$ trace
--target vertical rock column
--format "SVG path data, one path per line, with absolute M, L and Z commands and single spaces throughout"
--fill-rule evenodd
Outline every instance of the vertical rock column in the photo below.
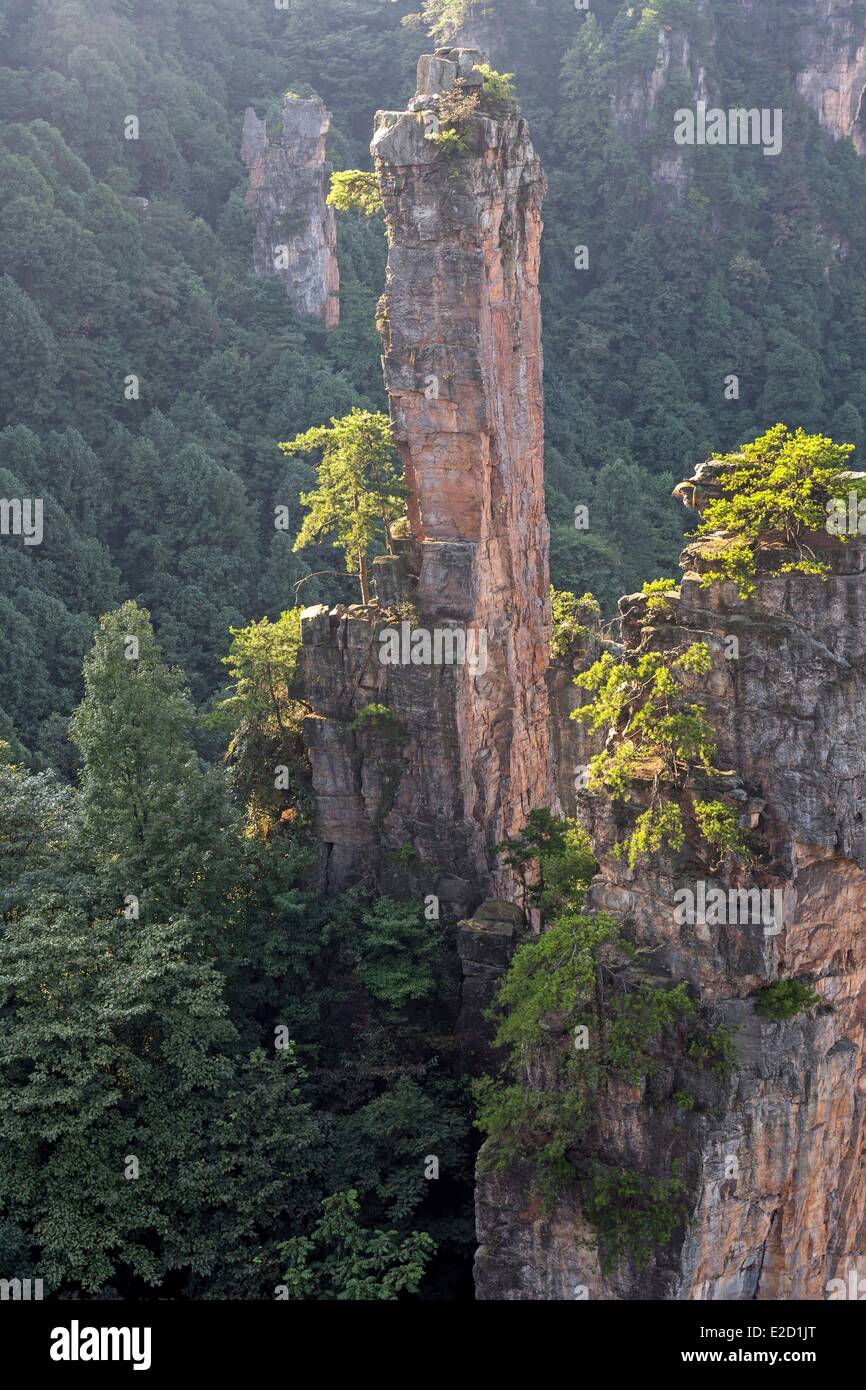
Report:
M 551 802 L 546 684 L 549 614 L 548 533 L 543 504 L 543 421 L 538 264 L 545 179 L 523 118 L 494 119 L 477 111 L 459 125 L 464 148 L 453 153 L 433 140 L 440 97 L 459 81 L 478 89 L 484 55 L 472 49 L 442 49 L 419 60 L 418 93 L 406 112 L 378 112 L 372 148 L 384 203 L 389 245 L 387 283 L 378 318 L 384 342 L 384 369 L 394 433 L 404 464 L 413 537 L 421 557 L 416 602 L 426 625 L 442 620 L 463 624 L 486 645 L 486 671 L 460 670 L 455 691 L 463 809 L 480 863 L 497 840 L 521 827 L 531 808 Z
M 307 99 L 284 98 L 281 135 L 277 138 L 269 137 L 265 121 L 259 120 L 251 106 L 245 113 L 241 153 L 249 169 L 249 185 L 246 200 L 255 218 L 254 267 L 259 276 L 275 275 L 283 278 L 291 307 L 299 317 L 320 320 L 328 330 L 339 323 L 339 275 L 336 252 L 336 228 L 333 210 L 326 204 L 328 173 L 325 157 L 325 139 L 330 123 L 330 114 L 318 97 Z

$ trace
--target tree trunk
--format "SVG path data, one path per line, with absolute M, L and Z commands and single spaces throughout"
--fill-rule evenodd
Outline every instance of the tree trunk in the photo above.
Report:
M 362 604 L 367 605 L 369 602 L 369 592 L 368 569 L 366 555 L 362 548 L 358 553 L 359 565 L 359 576 L 361 591 L 361 598 Z

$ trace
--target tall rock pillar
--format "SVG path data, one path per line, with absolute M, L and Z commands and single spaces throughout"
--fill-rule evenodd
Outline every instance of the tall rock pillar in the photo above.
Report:
M 373 870 L 381 889 L 400 895 L 434 892 L 453 921 L 501 885 L 493 846 L 523 826 L 530 809 L 551 803 L 547 689 L 549 604 L 548 537 L 542 490 L 542 398 L 538 263 L 544 178 L 525 123 L 515 111 L 492 107 L 481 92 L 480 52 L 446 49 L 419 62 L 419 92 L 406 112 L 378 112 L 372 147 L 384 202 L 389 248 L 387 285 L 378 313 L 394 436 L 406 471 L 411 534 L 395 540 L 396 556 L 381 557 L 372 567 L 378 600 L 364 607 L 310 609 L 302 616 L 301 689 L 312 709 L 305 728 L 327 886 L 337 889 Z M 441 103 L 446 93 L 462 101 L 457 150 L 428 137 L 451 126 Z M 399 634 L 399 650 L 388 665 L 382 659 L 385 630 Z
M 382 190 L 389 241 L 387 288 L 380 307 L 385 376 L 395 437 L 405 468 L 412 532 L 420 552 L 418 603 L 422 613 L 466 623 L 486 642 L 487 668 L 482 675 L 466 671 L 456 693 L 465 815 L 476 828 L 479 850 L 521 826 L 529 810 L 550 800 L 546 686 L 549 611 L 548 530 L 544 512 L 542 364 L 538 278 L 542 199 L 547 185 L 525 123 L 517 114 L 497 119 L 485 114 L 484 91 L 472 115 L 458 125 L 465 151 L 452 153 L 431 137 L 447 126 L 442 107 L 456 92 L 479 93 L 484 55 L 475 49 L 442 49 L 419 60 L 418 93 L 406 112 L 378 112 L 372 149 Z
M 290 305 L 298 317 L 321 320 L 328 330 L 339 323 L 339 275 L 336 251 L 336 227 L 333 209 L 326 204 L 328 172 L 325 156 L 325 142 L 331 116 L 319 98 L 303 99 L 287 95 L 284 99 L 280 135 L 269 134 L 266 121 L 260 121 L 252 107 L 246 109 L 240 155 L 249 168 L 249 185 L 246 199 L 255 219 L 254 265 L 257 276 L 277 275 L 284 280 Z

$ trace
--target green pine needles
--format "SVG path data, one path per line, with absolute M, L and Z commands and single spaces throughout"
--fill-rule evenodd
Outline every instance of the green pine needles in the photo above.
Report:
M 619 660 L 608 650 L 574 682 L 593 697 L 572 715 L 596 732 L 613 729 L 616 735 L 590 763 L 588 789 L 607 791 L 614 800 L 625 801 L 639 783 L 650 789 L 650 806 L 638 816 L 633 829 L 615 851 L 633 869 L 641 857 L 657 854 L 665 845 L 676 852 L 685 844 L 686 830 L 681 802 L 690 778 L 697 770 L 711 776 L 716 748 L 714 733 L 700 704 L 692 698 L 693 678 L 708 674 L 711 660 L 708 645 L 697 641 L 676 654 L 649 651 L 630 659 Z M 735 810 L 719 800 L 693 800 L 691 810 L 699 835 L 720 860 L 728 853 L 747 857 L 747 847 L 739 829 Z
M 759 991 L 755 998 L 756 1012 L 764 1019 L 774 1022 L 784 1022 L 802 1012 L 806 1012 L 822 1001 L 809 985 L 798 979 L 776 981 L 771 985 Z
M 782 559 L 775 573 L 796 573 L 826 577 L 831 568 L 808 543 L 809 533 L 827 533 L 828 507 L 835 496 L 854 492 L 858 498 L 866 496 L 866 479 L 846 476 L 853 444 L 837 444 L 827 437 L 778 424 L 736 453 L 721 455 L 718 460 L 729 467 L 718 479 L 723 495 L 707 502 L 697 536 L 724 533 L 726 540 L 710 555 L 714 567 L 702 575 L 704 587 L 719 579 L 735 582 L 743 599 L 755 593 L 756 555 L 761 542 L 778 541 L 796 552 L 796 559 Z M 838 534 L 843 543 L 850 537 Z

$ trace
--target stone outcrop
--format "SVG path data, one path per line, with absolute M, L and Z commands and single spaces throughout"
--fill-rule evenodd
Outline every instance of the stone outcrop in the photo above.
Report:
M 323 844 L 322 879 L 327 887 L 338 892 L 372 872 L 383 892 L 402 897 L 436 895 L 444 919 L 464 918 L 486 892 L 487 866 L 466 819 L 457 708 L 463 673 L 456 664 L 382 664 L 380 634 L 391 629 L 403 637 L 411 625 L 398 615 L 392 620 L 378 605 L 348 607 L 313 607 L 302 613 L 299 686 L 312 711 L 303 724 L 303 738 L 310 764 L 318 837 Z M 442 632 L 458 626 L 438 623 Z
M 395 881 L 394 855 L 409 845 L 418 856 L 416 882 L 432 893 L 443 874 L 456 883 L 450 899 L 464 918 L 483 895 L 501 888 L 493 845 L 522 826 L 532 807 L 551 804 L 547 684 L 549 609 L 548 540 L 542 485 L 542 395 L 538 264 L 544 177 L 519 114 L 485 114 L 483 101 L 461 126 L 463 148 L 454 153 L 433 141 L 442 97 L 460 82 L 478 92 L 482 53 L 444 48 L 419 61 L 419 91 L 406 112 L 378 112 L 372 148 L 384 203 L 389 249 L 386 291 L 378 310 L 393 431 L 406 474 L 411 535 L 373 567 L 380 606 L 304 614 L 301 685 L 313 712 L 306 726 L 328 883 L 339 886 L 373 869 L 384 885 Z M 386 705 L 405 733 L 386 807 L 376 788 L 383 771 L 358 734 L 357 715 L 369 703 Z M 405 624 L 407 653 L 416 632 L 451 633 L 458 659 L 381 662 L 383 627 Z
M 326 204 L 329 170 L 325 160 L 325 140 L 331 116 L 319 98 L 303 99 L 286 95 L 283 105 L 280 135 L 269 135 L 266 121 L 259 119 L 252 107 L 247 108 L 244 119 L 241 154 L 250 171 L 246 199 L 255 221 L 254 264 L 256 275 L 282 277 L 292 310 L 301 318 L 321 321 L 328 330 L 339 323 L 339 275 L 336 252 L 336 227 L 333 209 Z
M 547 668 L 549 627 L 548 529 L 544 511 L 542 365 L 538 279 L 544 177 L 523 119 L 475 114 L 466 124 L 467 155 L 454 158 L 428 137 L 429 115 L 438 111 L 439 96 L 461 80 L 474 84 L 483 53 L 445 48 L 419 64 L 419 93 L 409 113 L 379 112 L 372 148 L 381 183 L 389 240 L 387 287 L 379 312 L 384 341 L 384 368 L 395 438 L 405 467 L 412 530 L 420 555 L 417 601 L 422 613 L 464 622 L 486 640 L 487 670 L 463 681 L 457 712 L 468 818 L 485 846 L 520 827 L 531 807 L 549 803 Z
M 864 149 L 864 138 L 859 122 L 866 81 L 866 15 L 857 0 L 815 0 L 813 18 L 803 37 L 802 67 L 797 76 L 797 87 L 817 113 L 822 123 L 836 139 L 850 137 L 860 154 Z
M 647 977 L 661 984 L 685 981 L 713 1024 L 729 1030 L 737 1055 L 728 1077 L 697 1068 L 687 1052 L 669 1044 L 658 1071 L 639 1085 L 603 1087 L 591 1147 L 601 1161 L 664 1179 L 679 1161 L 688 1192 L 687 1216 L 674 1240 L 642 1271 L 627 1260 L 607 1269 L 575 1186 L 546 1215 L 532 1199 L 532 1168 L 482 1175 L 479 1181 L 477 1285 L 481 1299 L 656 1299 L 677 1300 L 824 1299 L 832 1294 L 831 1280 L 866 1274 L 866 1191 L 862 1166 L 866 1109 L 866 822 L 866 542 L 818 536 L 809 540 L 833 570 L 827 579 L 777 573 L 779 550 L 769 546 L 760 554 L 756 594 L 745 601 L 731 582 L 700 583 L 714 550 L 712 537 L 687 547 L 682 587 L 659 618 L 639 595 L 621 602 L 626 651 L 669 650 L 700 640 L 710 645 L 712 668 L 694 687 L 718 736 L 717 766 L 730 769 L 725 798 L 737 807 L 757 858 L 750 878 L 737 883 L 777 891 L 782 905 L 780 922 L 677 924 L 674 894 L 704 878 L 728 884 L 691 843 L 628 869 L 611 853 L 627 812 L 598 793 L 578 797 L 581 817 L 590 828 L 601 869 L 591 889 L 591 906 L 612 912 L 628 929 Z M 790 977 L 809 983 L 820 1002 L 784 1022 L 770 1022 L 754 1008 L 757 989 Z M 690 498 L 712 495 L 714 465 L 692 479 Z
M 837 139 L 850 138 L 861 155 L 866 145 L 859 123 L 866 81 L 866 15 L 859 0 L 816 0 L 797 17 L 799 27 L 780 52 L 780 61 L 789 66 L 798 91 L 816 112 L 823 126 Z M 689 24 L 676 23 L 658 26 L 656 53 L 650 62 L 637 66 L 620 79 L 612 93 L 612 111 L 617 125 L 630 141 L 640 141 L 652 134 L 658 104 L 673 75 L 688 80 L 693 104 L 702 101 L 727 107 L 730 103 L 718 89 L 716 15 L 711 0 L 699 0 Z M 651 141 L 651 168 L 654 181 L 682 196 L 688 184 L 688 157 L 672 141 L 659 151 Z M 763 0 L 742 0 L 742 29 L 761 47 L 772 44 L 778 13 Z M 762 106 L 759 93 L 753 93 L 750 105 Z

